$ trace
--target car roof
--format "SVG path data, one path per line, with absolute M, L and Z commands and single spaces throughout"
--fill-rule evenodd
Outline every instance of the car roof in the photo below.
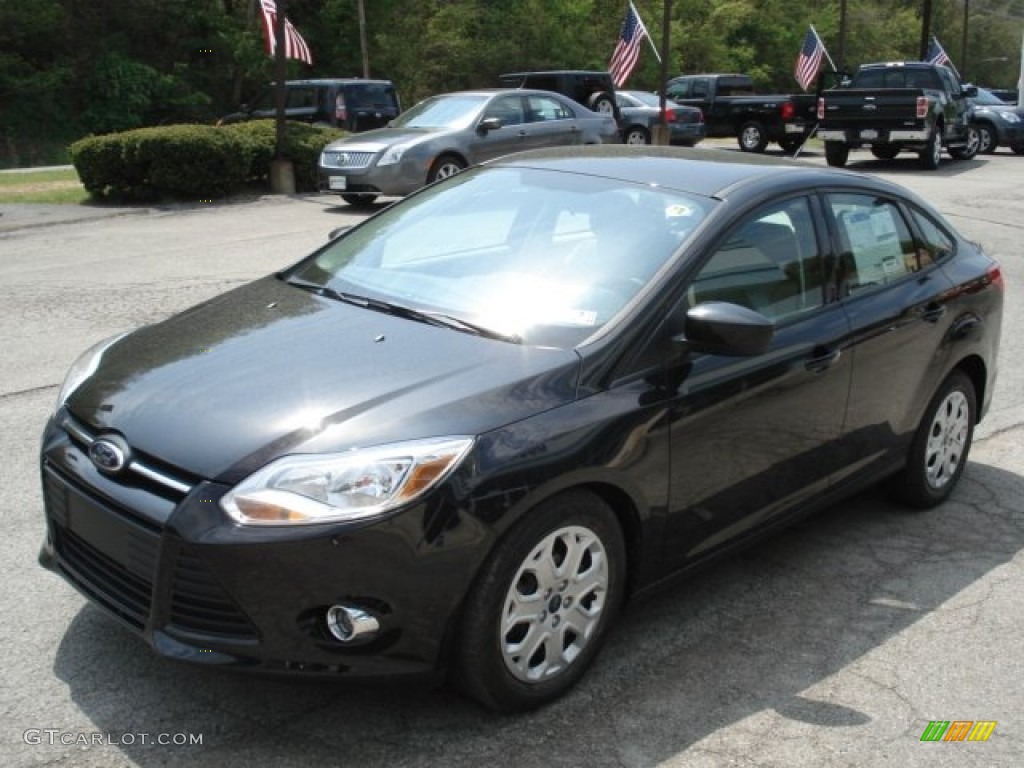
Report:
M 388 85 L 393 85 L 392 81 L 383 79 L 343 78 L 319 78 L 315 79 L 285 80 L 286 86 L 297 85 L 338 85 L 361 84 Z
M 609 72 L 598 70 L 539 70 L 537 71 L 527 71 L 507 73 L 500 75 L 500 77 L 528 76 L 535 75 L 566 75 L 608 76 Z
M 854 172 L 823 168 L 788 159 L 719 150 L 649 146 L 598 145 L 592 146 L 554 148 L 517 153 L 491 162 L 489 166 L 523 166 L 617 179 L 625 182 L 662 187 L 707 197 L 724 198 L 732 192 L 742 189 L 752 194 L 777 188 L 781 181 L 787 186 L 810 189 L 815 187 L 856 185 L 917 200 L 916 196 L 893 184 Z
M 513 93 L 521 95 L 533 95 L 554 96 L 564 101 L 573 101 L 560 93 L 547 90 L 537 89 L 503 87 L 496 87 L 494 88 L 487 88 L 458 91 L 435 94 L 426 98 L 434 98 L 450 96 L 458 96 L 475 95 L 488 96 L 500 94 L 508 94 Z

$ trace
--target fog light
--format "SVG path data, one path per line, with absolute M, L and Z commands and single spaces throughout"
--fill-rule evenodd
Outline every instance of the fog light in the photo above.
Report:
M 364 610 L 354 606 L 339 604 L 329 608 L 326 615 L 327 626 L 332 635 L 341 642 L 346 643 L 373 638 L 379 630 L 379 623 L 376 617 Z

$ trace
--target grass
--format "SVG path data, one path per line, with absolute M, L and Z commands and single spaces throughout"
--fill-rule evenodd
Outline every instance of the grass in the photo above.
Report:
M 89 200 L 89 196 L 82 186 L 75 171 L 69 168 L 68 170 L 25 171 L 0 173 L 0 203 L 80 204 Z

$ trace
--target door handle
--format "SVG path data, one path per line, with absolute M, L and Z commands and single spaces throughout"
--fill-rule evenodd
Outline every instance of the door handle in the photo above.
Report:
M 917 311 L 923 321 L 935 324 L 947 313 L 947 305 L 933 302 Z
M 805 361 L 805 368 L 812 373 L 820 373 L 825 371 L 833 365 L 841 356 L 841 351 L 838 349 L 830 349 L 818 347 L 814 351 L 814 356 Z

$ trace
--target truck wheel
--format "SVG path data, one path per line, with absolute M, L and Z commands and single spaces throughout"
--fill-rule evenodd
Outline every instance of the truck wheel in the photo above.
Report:
M 745 152 L 763 153 L 764 152 L 768 142 L 763 126 L 757 121 L 749 121 L 741 125 L 738 135 L 738 141 L 740 149 Z
M 935 170 L 939 167 L 941 160 L 942 147 L 941 132 L 941 125 L 936 125 L 930 135 L 925 149 L 919 154 L 921 167 L 927 170 Z
M 614 115 L 614 101 L 608 93 L 602 91 L 593 93 L 589 98 L 588 103 L 588 107 L 593 111 L 601 114 Z
M 871 148 L 871 152 L 876 158 L 884 160 L 892 160 L 897 156 L 900 150 L 899 146 L 887 145 L 873 145 Z
M 832 141 L 825 141 L 825 152 L 827 164 L 834 167 L 844 167 L 847 163 L 849 152 L 849 147 L 844 143 Z
M 968 160 L 972 159 L 977 155 L 980 145 L 977 126 L 970 125 L 967 130 L 964 146 L 950 149 L 950 154 L 954 159 L 963 160 Z
M 979 137 L 978 153 L 983 154 L 990 154 L 994 153 L 997 147 L 998 143 L 996 135 L 991 126 L 985 123 L 979 123 L 977 126 Z

